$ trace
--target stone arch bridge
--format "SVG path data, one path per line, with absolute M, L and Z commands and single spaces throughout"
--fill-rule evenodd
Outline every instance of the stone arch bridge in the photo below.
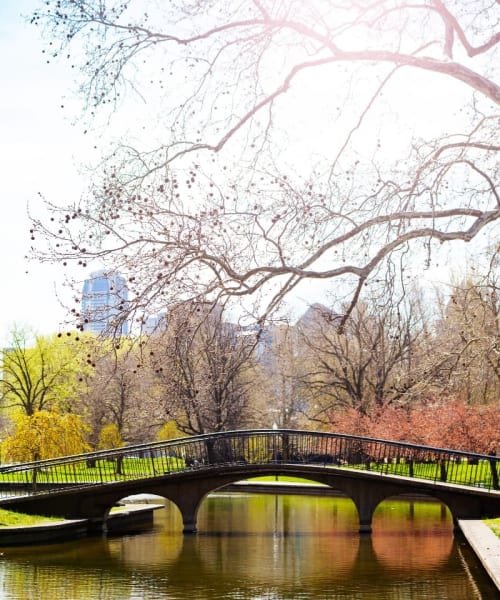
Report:
M 110 509 L 121 499 L 134 494 L 149 493 L 165 497 L 178 507 L 182 515 L 184 532 L 195 532 L 198 507 L 206 495 L 236 482 L 263 475 L 284 475 L 302 478 L 328 486 L 353 500 L 358 512 L 360 532 L 370 532 L 373 513 L 380 502 L 393 496 L 425 494 L 442 502 L 451 510 L 454 520 L 500 516 L 500 492 L 499 487 L 500 459 L 493 456 L 334 433 L 274 429 L 270 430 L 246 430 L 209 434 L 29 463 L 0 466 L 0 506 L 27 513 L 89 519 L 97 526 L 104 526 Z

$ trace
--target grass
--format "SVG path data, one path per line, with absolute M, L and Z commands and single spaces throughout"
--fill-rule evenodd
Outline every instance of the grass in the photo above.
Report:
M 112 481 L 119 479 L 133 479 L 139 477 L 153 476 L 185 468 L 184 460 L 173 458 L 139 459 L 125 457 L 121 462 L 120 467 L 121 475 L 117 475 L 117 462 L 113 460 L 98 460 L 91 466 L 84 461 L 50 467 L 50 469 L 42 469 L 37 472 L 36 479 L 39 483 L 49 482 L 74 483 L 84 483 Z M 0 474 L 0 483 L 32 483 L 33 471 L 7 471 Z
M 6 510 L 0 508 L 0 527 L 21 527 L 44 524 L 49 522 L 60 521 L 61 519 L 56 517 L 52 517 L 29 515 Z
M 485 522 L 491 529 L 496 535 L 496 536 L 500 538 L 500 517 L 498 518 L 490 519 L 486 519 Z

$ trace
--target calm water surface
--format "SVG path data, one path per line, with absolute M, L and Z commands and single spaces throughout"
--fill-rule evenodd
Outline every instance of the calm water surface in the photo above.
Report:
M 197 536 L 182 536 L 180 515 L 172 505 L 155 512 L 155 527 L 138 534 L 107 538 L 102 537 L 40 547 L 0 549 L 0 600 L 149 600 L 206 599 L 299 600 L 303 599 L 404 600 L 495 600 L 500 597 L 463 541 L 453 536 L 450 514 L 440 504 L 428 502 L 393 501 L 383 503 L 376 512 L 372 536 L 358 536 L 356 511 L 348 499 L 261 495 L 212 495 L 205 500 L 199 512 Z

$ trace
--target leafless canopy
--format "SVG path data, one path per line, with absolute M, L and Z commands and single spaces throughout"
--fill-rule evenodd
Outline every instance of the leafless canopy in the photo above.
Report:
M 499 4 L 493 0 L 334 0 L 172 1 L 49 0 L 32 18 L 51 42 L 52 54 L 67 56 L 79 73 L 85 106 L 84 117 L 107 142 L 106 131 L 122 141 L 111 148 L 94 173 L 88 195 L 64 208 L 52 206 L 54 220 L 47 223 L 34 217 L 33 236 L 49 242 L 36 244 L 39 257 L 86 265 L 97 259 L 128 275 L 137 300 L 130 307 L 148 313 L 177 297 L 242 298 L 262 294 L 264 311 L 273 309 L 300 284 L 313 280 L 330 281 L 350 299 L 347 319 L 366 284 L 389 279 L 411 253 L 417 271 L 431 264 L 433 246 L 456 240 L 486 244 L 497 238 L 500 209 L 498 170 L 500 88 L 498 84 Z

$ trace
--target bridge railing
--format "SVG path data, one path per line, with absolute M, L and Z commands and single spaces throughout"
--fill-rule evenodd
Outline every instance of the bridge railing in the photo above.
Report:
M 343 434 L 290 430 L 251 430 L 224 432 L 131 446 L 115 449 L 21 464 L 4 465 L 0 467 L 0 498 L 14 495 L 44 493 L 68 487 L 78 487 L 165 476 L 193 469 L 212 469 L 235 465 L 249 465 L 296 464 L 311 465 L 327 469 L 332 467 L 363 470 L 382 475 L 391 475 L 495 490 L 499 490 L 500 457 L 492 456 Z

